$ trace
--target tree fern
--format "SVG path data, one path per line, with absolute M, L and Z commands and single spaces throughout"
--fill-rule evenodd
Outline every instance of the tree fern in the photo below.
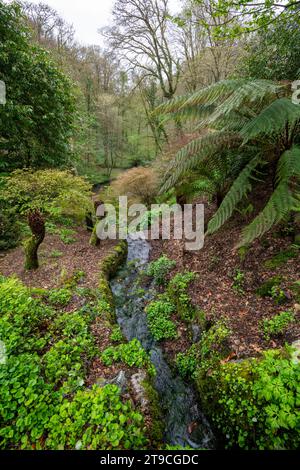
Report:
M 160 194 L 168 190 L 175 185 L 185 172 L 194 168 L 203 160 L 207 158 L 214 153 L 225 148 L 229 148 L 237 143 L 238 136 L 235 134 L 219 131 L 221 132 L 216 131 L 199 137 L 199 138 L 192 141 L 181 149 L 177 154 L 167 170 L 166 177 L 163 186 L 161 187 Z
M 207 234 L 211 234 L 217 231 L 231 216 L 234 210 L 243 197 L 250 191 L 251 187 L 251 176 L 260 161 L 260 157 L 256 157 L 251 160 L 241 172 L 234 182 L 221 204 L 218 210 L 210 221 L 208 227 Z
M 277 166 L 276 181 L 278 184 L 283 181 L 288 181 L 293 177 L 300 178 L 300 147 L 295 146 L 291 148 L 293 149 L 288 150 L 282 154 L 280 158 Z
M 293 129 L 300 119 L 300 106 L 294 104 L 287 98 L 282 98 L 274 101 L 257 116 L 251 120 L 242 128 L 241 133 L 245 143 L 260 136 L 268 137 L 277 136 L 286 130 L 286 125 Z
M 299 199 L 292 193 L 287 182 L 281 182 L 276 188 L 272 194 L 266 206 L 250 224 L 243 229 L 241 239 L 236 247 L 240 247 L 251 243 L 255 239 L 261 236 L 269 230 L 273 225 L 277 224 L 290 214 L 290 212 L 294 210 L 299 203 Z

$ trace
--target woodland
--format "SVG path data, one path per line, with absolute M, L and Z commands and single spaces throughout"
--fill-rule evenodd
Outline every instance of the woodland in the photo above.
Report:
M 98 30 L 102 46 L 81 44 L 71 23 L 46 2 L 0 1 L 0 86 L 0 161 L 0 449 L 5 450 L 260 450 L 297 450 L 300 446 L 300 15 L 299 1 L 191 0 L 118 0 L 111 0 L 111 22 Z M 187 251 L 184 239 L 174 237 L 175 221 L 171 219 L 171 236 L 148 240 L 100 239 L 97 229 L 100 219 L 97 209 L 109 204 L 118 209 L 119 196 L 127 196 L 129 203 L 144 204 L 147 209 L 139 225 L 146 231 L 163 214 L 152 209 L 152 204 L 204 206 L 204 246 L 201 250 Z

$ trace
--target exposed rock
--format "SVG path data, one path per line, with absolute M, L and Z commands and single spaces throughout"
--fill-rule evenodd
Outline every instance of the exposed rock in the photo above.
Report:
M 299 364 L 300 360 L 300 339 L 292 343 L 292 348 L 294 349 L 292 355 L 292 362 L 296 364 Z
M 142 371 L 138 373 L 131 376 L 131 383 L 134 394 L 136 400 L 140 405 L 142 410 L 146 410 L 148 406 L 148 401 L 145 389 L 144 390 L 143 383 L 147 377 L 146 371 Z

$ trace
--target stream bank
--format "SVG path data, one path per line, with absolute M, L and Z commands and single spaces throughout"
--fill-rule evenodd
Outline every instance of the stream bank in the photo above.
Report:
M 153 385 L 158 394 L 164 425 L 164 440 L 167 445 L 178 446 L 207 449 L 215 448 L 215 438 L 207 420 L 199 408 L 199 404 L 194 389 L 173 372 L 164 357 L 163 351 L 152 336 L 148 328 L 146 314 L 144 310 L 147 303 L 153 299 L 156 293 L 153 284 L 147 291 L 143 291 L 138 284 L 139 277 L 149 261 L 150 249 L 149 243 L 144 240 L 136 240 L 128 238 L 128 255 L 126 264 L 119 270 L 117 274 L 110 282 L 111 289 L 113 293 L 117 320 L 125 337 L 129 341 L 135 338 L 139 340 L 143 347 L 149 354 L 157 372 L 153 380 Z

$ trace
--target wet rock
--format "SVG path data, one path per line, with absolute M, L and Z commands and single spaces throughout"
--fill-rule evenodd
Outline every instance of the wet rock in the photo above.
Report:
M 96 383 L 99 387 L 103 387 L 106 385 L 117 385 L 121 390 L 122 392 L 125 388 L 127 383 L 127 380 L 126 375 L 124 371 L 120 371 L 117 375 L 117 376 L 111 379 L 106 379 L 103 377 L 101 377 L 97 378 Z
M 191 327 L 192 335 L 192 339 L 193 343 L 195 343 L 199 341 L 201 337 L 202 331 L 199 325 L 195 324 L 192 324 Z
M 292 343 L 293 352 L 292 355 L 292 362 L 295 364 L 299 364 L 300 362 L 300 340 L 297 340 Z

